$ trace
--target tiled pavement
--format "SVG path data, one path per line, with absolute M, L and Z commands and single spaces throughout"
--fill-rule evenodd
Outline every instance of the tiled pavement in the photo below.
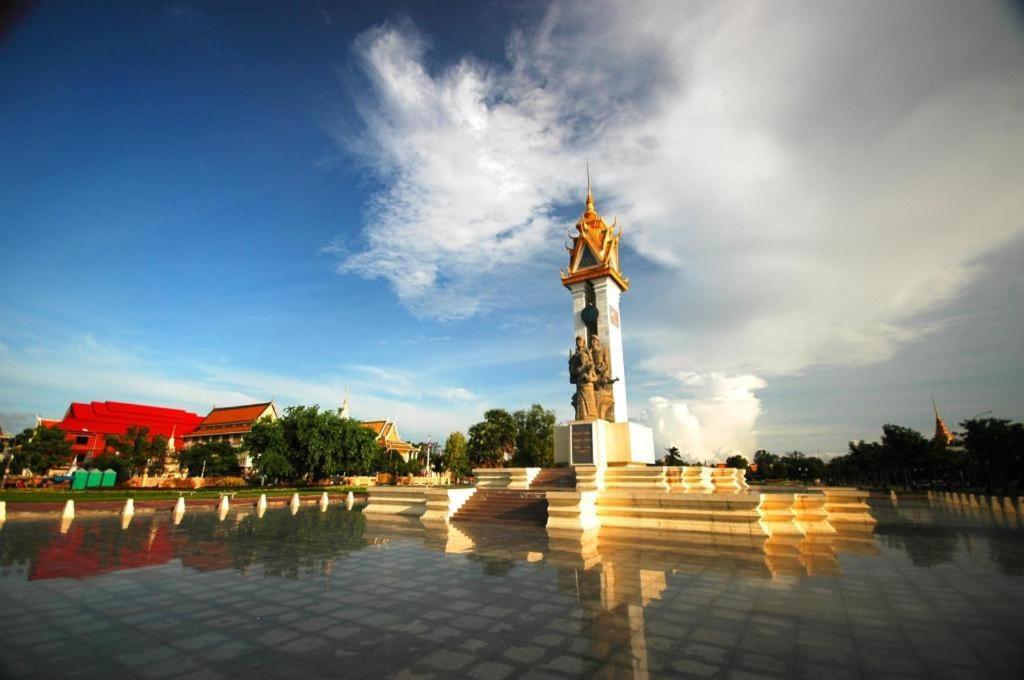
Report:
M 421 529 L 416 522 L 368 520 L 342 508 L 269 511 L 263 518 L 233 516 L 220 523 L 212 511 L 194 511 L 176 528 L 165 513 L 139 514 L 123 532 L 116 517 L 82 517 L 62 536 L 55 519 L 9 520 L 0 531 L 0 678 L 403 678 L 686 677 L 709 678 L 1021 678 L 1024 674 L 1024 532 L 1008 523 L 905 503 L 896 508 L 880 504 L 874 547 L 861 553 L 835 552 L 834 564 L 820 576 L 778 569 L 757 550 L 628 541 L 599 541 L 586 556 L 554 551 L 544 529 L 483 526 L 458 527 L 475 545 L 469 552 L 446 553 L 447 533 Z

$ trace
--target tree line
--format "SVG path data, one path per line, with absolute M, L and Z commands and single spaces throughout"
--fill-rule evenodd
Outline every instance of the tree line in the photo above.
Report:
M 1006 419 L 985 418 L 964 420 L 961 424 L 962 433 L 951 442 L 940 439 L 928 439 L 914 429 L 891 424 L 884 424 L 879 442 L 851 441 L 847 453 L 827 461 L 794 450 L 778 456 L 763 449 L 754 452 L 751 466 L 743 455 L 731 455 L 725 462 L 727 466 L 748 469 L 747 478 L 755 481 L 782 480 L 806 483 L 819 481 L 826 484 L 890 488 L 895 486 L 911 489 L 941 488 L 960 489 L 974 488 L 1018 494 L 1024 486 L 1024 424 Z M 676 447 L 669 447 L 660 463 L 666 465 L 690 464 Z
M 963 431 L 950 444 L 942 440 L 929 440 L 913 429 L 889 424 L 883 426 L 881 439 L 877 442 L 850 442 L 848 453 L 828 461 L 826 474 L 830 483 L 868 485 L 874 487 L 985 489 L 988 494 L 997 491 L 1013 494 L 1021 491 L 1024 480 L 1024 424 L 1006 419 L 984 418 L 966 420 L 959 424 Z

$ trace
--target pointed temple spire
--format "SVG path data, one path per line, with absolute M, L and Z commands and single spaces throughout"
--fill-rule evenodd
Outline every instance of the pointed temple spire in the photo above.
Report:
M 350 418 L 349 395 L 349 390 L 347 386 L 346 386 L 344 398 L 338 410 L 340 417 L 345 418 Z
M 938 412 L 934 397 L 932 397 L 933 406 L 933 410 L 935 418 L 935 431 L 932 440 L 935 443 L 939 443 L 943 445 L 948 445 L 953 442 L 954 436 L 946 425 Z
M 591 189 L 591 183 L 589 171 L 589 159 L 587 162 L 587 193 L 586 200 L 585 215 L 596 214 L 594 202 Z

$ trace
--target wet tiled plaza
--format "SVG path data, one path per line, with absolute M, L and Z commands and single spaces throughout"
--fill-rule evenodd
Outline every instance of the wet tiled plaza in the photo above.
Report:
M 269 510 L 263 517 L 233 512 L 221 522 L 213 510 L 192 510 L 176 526 L 169 512 L 138 513 L 125 529 L 117 515 L 79 515 L 62 534 L 59 518 L 10 518 L 0 529 L 0 678 L 445 678 L 593 677 L 808 678 L 1019 678 L 1024 676 L 1024 534 L 1015 517 L 918 502 L 871 503 L 879 523 L 873 534 L 840 535 L 824 541 L 787 543 L 715 535 L 643 534 L 605 531 L 595 538 L 547 534 L 545 530 L 473 523 L 425 528 L 416 520 L 370 518 L 343 507 Z

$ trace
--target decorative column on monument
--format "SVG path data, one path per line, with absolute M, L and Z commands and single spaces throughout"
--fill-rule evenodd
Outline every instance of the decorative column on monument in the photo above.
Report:
M 615 220 L 610 227 L 596 211 L 592 193 L 588 182 L 585 210 L 575 226 L 577 232 L 568 246 L 569 266 L 561 275 L 562 284 L 572 293 L 574 347 L 569 356 L 569 380 L 577 387 L 572 399 L 575 416 L 572 422 L 556 431 L 555 461 L 579 465 L 597 465 L 653 462 L 653 436 L 649 428 L 628 422 L 620 307 L 621 294 L 629 289 L 629 282 L 620 270 L 619 243 L 622 233 Z

